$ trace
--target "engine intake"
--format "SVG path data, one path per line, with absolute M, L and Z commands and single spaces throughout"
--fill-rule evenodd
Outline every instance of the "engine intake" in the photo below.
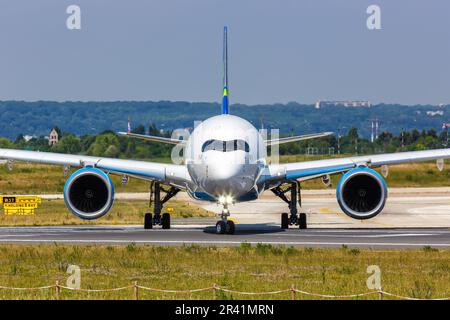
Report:
M 386 184 L 382 176 L 372 169 L 361 167 L 349 171 L 342 177 L 337 187 L 337 198 L 339 205 L 344 212 L 349 216 L 356 219 L 369 219 L 379 214 L 383 209 L 385 205 L 387 197 L 387 189 Z
M 114 186 L 108 175 L 99 169 L 91 168 L 84 168 L 78 170 L 71 175 L 67 181 L 64 188 L 64 198 L 67 208 L 75 215 L 81 218 L 90 220 L 99 218 L 108 213 L 112 206 L 114 201 Z

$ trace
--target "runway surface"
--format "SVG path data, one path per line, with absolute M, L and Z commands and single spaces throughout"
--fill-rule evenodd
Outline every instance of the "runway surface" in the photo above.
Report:
M 271 225 L 237 225 L 236 235 L 215 235 L 213 226 L 205 226 L 181 225 L 169 230 L 156 229 L 150 230 L 145 230 L 141 227 L 112 227 L 104 226 L 88 227 L 84 226 L 72 227 L 6 227 L 0 228 L 0 243 L 19 243 L 26 244 L 49 243 L 88 244 L 125 244 L 129 243 L 163 245 L 178 245 L 189 244 L 223 246 L 237 246 L 244 242 L 253 244 L 262 243 L 275 245 L 321 247 L 338 247 L 344 245 L 351 247 L 394 248 L 421 248 L 428 246 L 439 248 L 450 248 L 450 229 L 441 228 L 405 229 L 315 229 L 301 230 L 297 229 L 281 230 L 279 226 Z
M 308 230 L 301 230 L 294 228 L 287 230 L 280 230 L 280 213 L 288 211 L 286 204 L 270 193 L 265 193 L 261 199 L 246 203 L 239 203 L 230 207 L 232 218 L 236 224 L 236 235 L 218 235 L 214 233 L 215 218 L 202 218 L 172 219 L 173 228 L 169 230 L 154 229 L 145 231 L 142 226 L 103 226 L 51 227 L 0 227 L 0 243 L 48 243 L 121 244 L 132 243 L 166 245 L 177 245 L 190 244 L 224 246 L 235 246 L 245 242 L 254 244 L 263 243 L 277 245 L 321 247 L 337 247 L 344 244 L 349 246 L 381 248 L 420 248 L 426 246 L 441 248 L 450 248 L 450 187 L 434 188 L 389 189 L 390 194 L 384 211 L 375 218 L 367 220 L 356 220 L 348 217 L 339 209 L 333 189 L 303 191 L 303 206 L 300 210 L 307 213 Z M 192 200 L 184 193 L 179 193 L 176 198 L 217 213 L 222 210 L 219 205 Z M 116 198 L 120 200 L 138 200 L 147 199 L 148 193 L 119 193 Z M 48 195 L 43 198 L 61 198 L 63 195 Z

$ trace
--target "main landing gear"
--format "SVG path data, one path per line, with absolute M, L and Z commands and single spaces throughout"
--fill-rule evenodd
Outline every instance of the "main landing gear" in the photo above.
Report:
M 298 213 L 297 208 L 297 201 L 301 209 L 301 189 L 300 182 L 296 181 L 290 183 L 290 186 L 286 188 L 282 188 L 282 185 L 270 190 L 289 205 L 290 215 L 287 213 L 281 213 L 281 229 L 288 229 L 289 226 L 296 225 L 301 229 L 307 229 L 307 224 L 306 213 Z M 290 196 L 289 198 L 285 195 L 290 192 Z
M 154 201 L 154 209 L 153 213 L 146 213 L 144 217 L 144 229 L 152 229 L 154 225 L 160 225 L 164 229 L 170 229 L 170 213 L 165 213 L 161 214 L 162 209 L 164 204 L 165 203 L 174 196 L 180 191 L 178 188 L 172 187 L 166 189 L 161 186 L 159 182 L 152 182 L 150 185 L 150 194 L 149 205 L 150 207 Z M 165 193 L 165 195 L 161 200 L 161 192 Z
M 227 204 L 226 206 L 225 204 L 222 212 L 220 216 L 221 220 L 216 223 L 216 233 L 219 234 L 234 234 L 235 232 L 235 225 L 233 221 L 227 219 L 230 214 L 228 210 Z

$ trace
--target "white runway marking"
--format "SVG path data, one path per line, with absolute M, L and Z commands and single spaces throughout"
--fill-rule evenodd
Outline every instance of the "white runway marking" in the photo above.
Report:
M 436 206 L 433 206 L 416 208 L 412 208 L 407 210 L 409 214 L 418 214 L 435 215 L 439 215 L 441 214 L 446 215 L 450 215 L 450 206 L 448 205 L 440 205 Z
M 327 237 L 340 238 L 338 237 L 347 238 L 368 238 L 401 237 L 407 237 L 424 236 L 428 236 L 439 235 L 439 233 L 420 233 L 417 234 L 413 233 L 409 233 L 401 234 L 403 233 L 395 234 L 388 234 L 366 235 L 340 235 L 332 234 L 328 235 L 318 234 L 316 235 L 308 233 L 309 234 L 302 233 L 298 233 L 300 234 L 282 234 L 283 237 L 287 236 L 296 237 Z M 279 236 L 279 234 L 266 234 L 266 236 Z
M 424 236 L 428 236 L 437 235 L 439 234 L 429 233 L 428 234 L 424 233 L 420 234 L 419 232 L 418 234 L 412 233 L 406 233 L 404 234 L 384 234 L 374 235 L 356 236 L 349 236 L 352 237 L 363 237 L 374 238 L 393 237 L 399 237 Z
M 4 237 L 27 237 L 44 236 L 56 236 L 60 235 L 59 233 L 55 232 L 53 233 L 42 233 L 28 234 L 24 234 L 20 233 L 0 235 L 0 240 Z

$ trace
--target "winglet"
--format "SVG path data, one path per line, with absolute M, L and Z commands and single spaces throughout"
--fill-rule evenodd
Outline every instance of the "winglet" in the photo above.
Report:
M 222 109 L 222 114 L 227 114 L 229 113 L 228 106 L 229 103 L 228 98 L 228 59 L 227 38 L 227 26 L 224 27 L 223 46 L 223 68 L 224 66 L 223 75 L 223 88 Z

